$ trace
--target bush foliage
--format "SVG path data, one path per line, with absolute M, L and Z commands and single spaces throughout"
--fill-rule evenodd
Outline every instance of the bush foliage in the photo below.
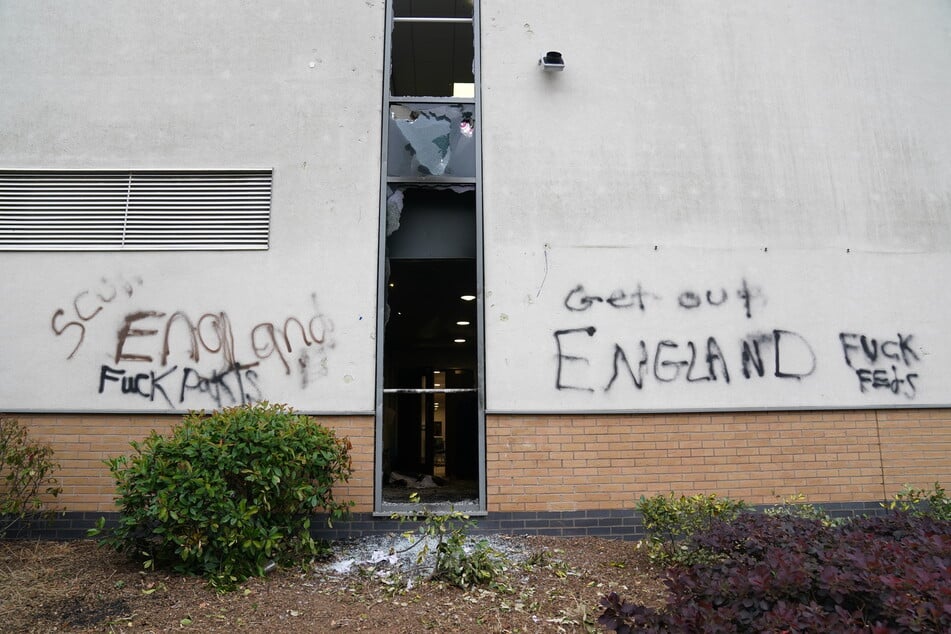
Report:
M 905 485 L 886 506 L 889 510 L 903 511 L 918 516 L 928 516 L 940 520 L 951 521 L 951 498 L 947 497 L 945 489 L 936 482 L 932 490 L 920 489 L 915 488 L 910 485 Z
M 799 493 L 785 497 L 779 496 L 780 502 L 764 510 L 765 514 L 773 516 L 789 516 L 817 520 L 826 525 L 841 524 L 847 522 L 846 518 L 834 518 L 821 506 L 806 502 L 804 494 Z
M 648 548 L 652 560 L 663 565 L 695 563 L 704 553 L 686 547 L 685 540 L 707 528 L 714 519 L 728 520 L 735 517 L 746 508 L 746 503 L 715 495 L 676 496 L 672 491 L 668 496 L 658 495 L 648 498 L 641 496 L 636 507 L 642 514 L 645 528 L 648 534 Z
M 451 508 L 449 512 L 436 512 L 426 509 L 416 516 L 395 514 L 391 517 L 401 523 L 412 520 L 420 522 L 415 532 L 417 539 L 409 548 L 418 547 L 416 565 L 422 567 L 431 553 L 435 557 L 429 579 L 436 581 L 443 581 L 463 589 L 490 583 L 504 571 L 506 562 L 504 556 L 489 546 L 488 540 L 478 540 L 467 547 L 470 530 L 477 524 L 468 515 Z M 414 536 L 414 531 L 406 531 L 403 536 L 411 540 Z M 418 503 L 420 497 L 415 493 L 410 496 L 411 502 Z
M 43 495 L 55 497 L 62 491 L 52 474 L 60 467 L 53 459 L 53 449 L 47 445 L 37 444 L 30 439 L 27 429 L 16 419 L 0 416 L 0 538 L 17 525 L 24 526 L 31 520 L 43 515 Z
M 598 623 L 617 632 L 854 632 L 951 632 L 951 523 L 926 516 L 899 512 L 872 518 L 859 518 L 838 526 L 791 515 L 742 514 L 731 521 L 716 521 L 690 539 L 688 549 L 706 552 L 706 562 L 669 569 L 667 584 L 671 594 L 662 613 L 626 602 L 614 592 L 600 600 L 604 610 Z
M 334 432 L 282 405 L 260 404 L 224 409 L 208 415 L 193 411 L 166 437 L 153 431 L 142 443 L 132 442 L 134 454 L 106 460 L 116 481 L 121 514 L 118 526 L 105 542 L 122 551 L 145 558 L 147 566 L 168 566 L 177 571 L 203 575 L 222 588 L 256 575 L 262 575 L 267 564 L 315 552 L 317 547 L 309 532 L 311 514 L 318 510 L 328 511 L 331 519 L 343 516 L 350 504 L 334 499 L 332 487 L 350 478 L 349 441 L 336 438 Z

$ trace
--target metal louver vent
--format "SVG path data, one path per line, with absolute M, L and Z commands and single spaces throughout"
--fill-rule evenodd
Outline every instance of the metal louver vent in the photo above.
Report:
M 235 250 L 268 248 L 272 170 L 236 171 L 30 171 L 0 170 L 0 250 L 30 251 L 45 250 Z

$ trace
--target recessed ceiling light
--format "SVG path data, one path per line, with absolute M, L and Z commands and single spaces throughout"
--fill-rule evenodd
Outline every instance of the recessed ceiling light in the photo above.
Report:
M 456 325 L 462 326 L 466 326 L 470 325 L 470 322 L 468 321 L 458 321 L 457 320 Z
M 396 285 L 395 284 L 391 282 L 390 284 L 389 282 L 389 287 L 392 288 Z
M 465 343 L 466 341 L 467 340 L 462 338 L 461 338 L 454 339 L 454 342 L 457 343 Z
M 477 298 L 473 295 L 462 295 L 460 298 L 464 301 L 472 301 L 476 299 Z
M 442 372 L 439 370 L 433 370 L 433 374 L 439 374 Z

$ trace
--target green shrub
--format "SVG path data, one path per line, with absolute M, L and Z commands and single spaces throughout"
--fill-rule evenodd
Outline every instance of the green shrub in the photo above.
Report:
M 914 488 L 906 484 L 894 497 L 888 504 L 882 505 L 889 510 L 906 512 L 918 516 L 928 516 L 938 520 L 951 521 L 951 499 L 946 496 L 945 490 L 937 481 L 932 490 Z
M 478 585 L 490 583 L 501 574 L 505 567 L 506 562 L 503 556 L 489 545 L 487 540 L 478 540 L 467 549 L 468 532 L 476 524 L 468 515 L 452 509 L 447 513 L 438 513 L 426 509 L 417 516 L 394 515 L 401 523 L 410 520 L 416 520 L 421 523 L 415 532 L 419 537 L 407 550 L 418 547 L 416 565 L 422 567 L 430 553 L 435 558 L 429 579 L 443 581 L 464 589 Z M 414 530 L 402 534 L 409 539 L 413 538 Z M 418 495 L 414 493 L 410 497 L 411 501 L 418 502 Z
M 765 509 L 764 513 L 769 516 L 778 517 L 793 517 L 820 521 L 824 525 L 828 526 L 841 524 L 845 522 L 845 518 L 833 518 L 822 506 L 809 503 L 805 501 L 805 496 L 801 492 L 786 497 L 776 496 L 781 502 Z
M 748 507 L 744 502 L 716 496 L 716 494 L 706 495 L 699 494 L 689 497 L 682 495 L 677 498 L 672 491 L 668 496 L 658 495 L 648 498 L 642 496 L 636 506 L 643 516 L 644 527 L 647 531 L 649 552 L 652 560 L 663 565 L 679 564 L 688 565 L 696 562 L 697 558 L 702 558 L 702 552 L 688 549 L 683 544 L 684 540 L 703 530 L 715 519 L 731 520 Z
M 53 460 L 53 451 L 51 447 L 34 443 L 30 439 L 27 429 L 15 419 L 0 416 L 0 538 L 16 525 L 27 526 L 31 520 L 44 515 L 42 493 L 54 498 L 62 491 L 52 473 L 60 467 Z
M 350 478 L 349 441 L 336 438 L 334 432 L 282 405 L 260 404 L 225 409 L 208 414 L 192 411 L 166 438 L 153 431 L 142 443 L 131 442 L 135 454 L 106 460 L 116 481 L 121 514 L 117 529 L 104 542 L 122 551 L 145 558 L 145 566 L 168 566 L 179 572 L 202 574 L 216 586 L 226 588 L 253 575 L 262 575 L 270 561 L 289 561 L 316 552 L 317 546 L 310 534 L 310 515 L 317 510 L 329 511 L 331 519 L 344 516 L 350 503 L 335 501 L 331 487 Z

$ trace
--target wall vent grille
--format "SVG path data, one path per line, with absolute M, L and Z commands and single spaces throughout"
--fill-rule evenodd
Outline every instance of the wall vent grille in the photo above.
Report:
M 268 248 L 272 170 L 229 171 L 44 171 L 0 170 L 0 251 L 92 250 L 251 250 Z

